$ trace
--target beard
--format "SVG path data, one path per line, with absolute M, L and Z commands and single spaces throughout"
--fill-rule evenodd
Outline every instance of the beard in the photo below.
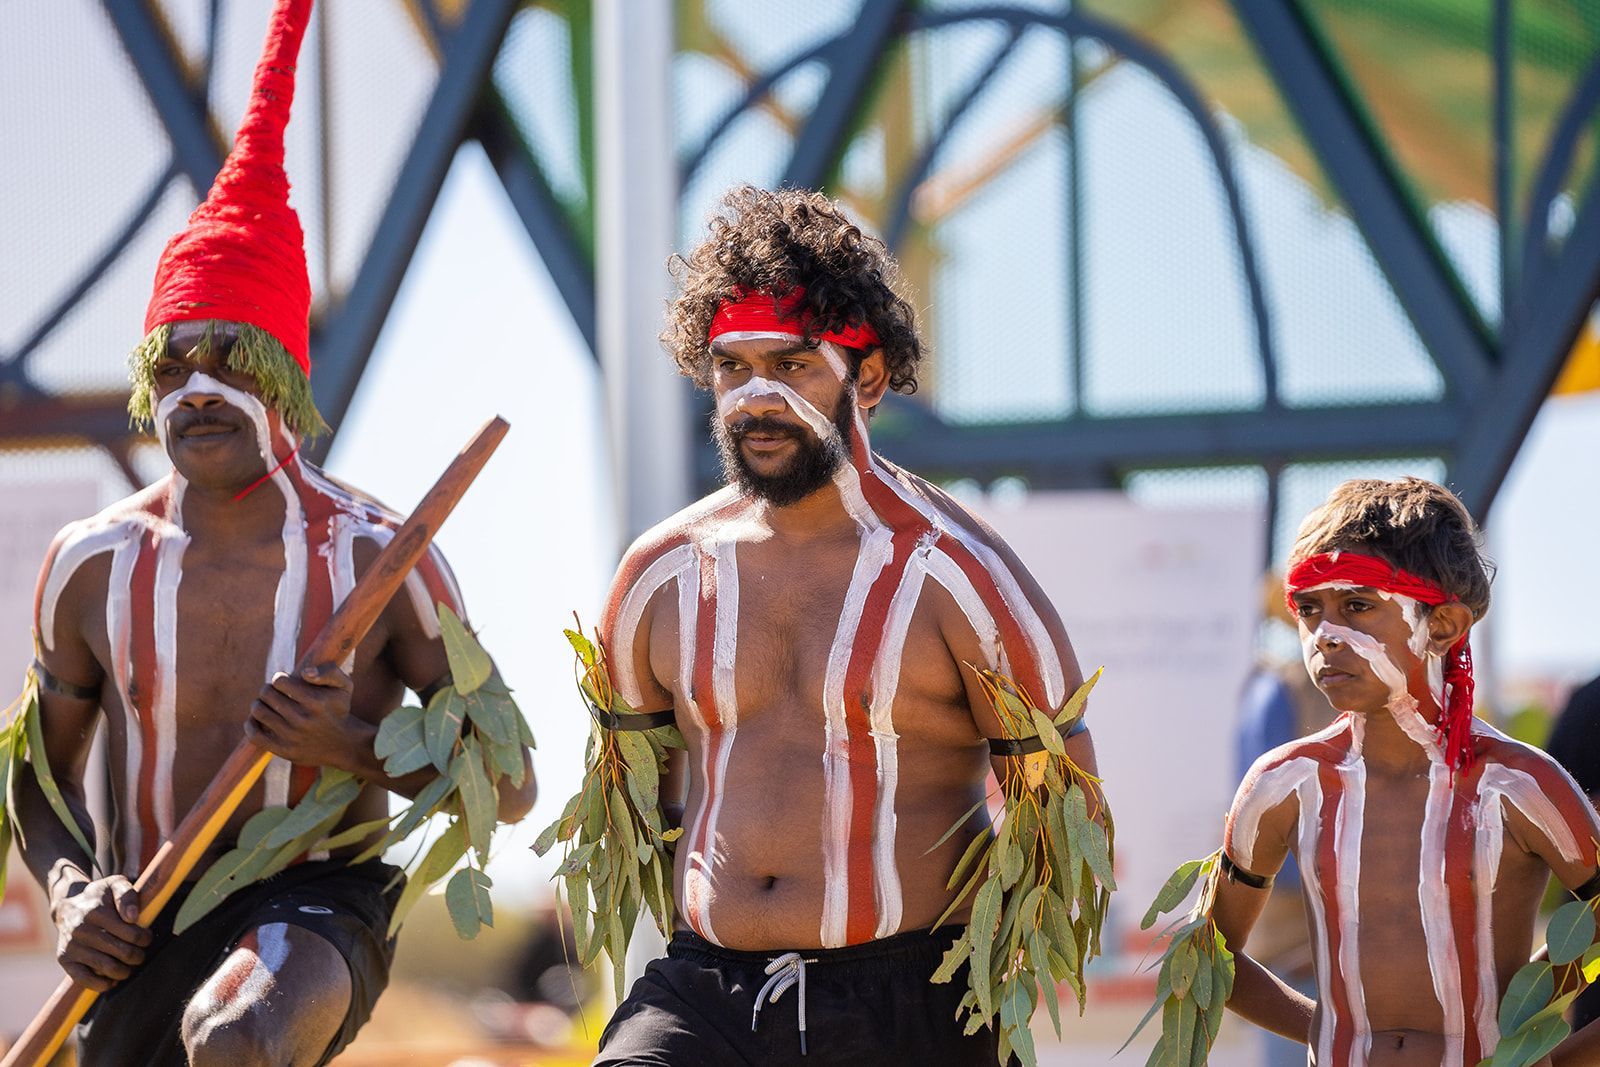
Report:
M 831 482 L 834 475 L 847 460 L 853 439 L 854 389 L 846 388 L 842 393 L 831 420 L 837 433 L 826 440 L 818 439 L 807 425 L 762 416 L 752 417 L 730 424 L 713 411 L 712 429 L 726 481 L 743 492 L 758 497 L 774 507 L 781 507 L 797 503 Z M 754 433 L 790 438 L 794 443 L 793 454 L 784 467 L 772 475 L 759 473 L 749 465 L 740 446 L 744 437 Z

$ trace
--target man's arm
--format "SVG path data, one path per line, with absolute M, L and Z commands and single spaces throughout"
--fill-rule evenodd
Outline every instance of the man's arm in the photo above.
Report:
M 1298 1042 L 1307 1043 L 1316 1002 L 1287 985 L 1244 951 L 1250 933 L 1268 901 L 1271 881 L 1288 856 L 1288 843 L 1298 820 L 1298 802 L 1294 794 L 1258 814 L 1260 802 L 1254 791 L 1259 777 L 1253 767 L 1234 800 L 1224 837 L 1223 855 L 1238 873 L 1222 876 L 1211 915 L 1234 955 L 1235 982 L 1228 1006 L 1234 1013 L 1263 1028 Z M 1243 824 L 1246 832 L 1236 835 L 1235 830 Z
M 414 797 L 439 775 L 428 767 L 399 777 L 388 775 L 373 749 L 379 726 L 351 714 L 352 680 L 336 664 L 323 664 L 293 676 L 281 675 L 265 686 L 252 708 L 245 729 L 267 749 L 298 764 L 335 767 L 402 796 Z M 409 597 L 396 596 L 386 608 L 380 624 L 387 638 L 382 653 L 392 670 L 408 688 L 426 695 L 449 681 L 449 663 L 442 639 L 427 632 L 418 618 Z M 516 822 L 530 811 L 537 793 L 530 752 L 523 747 L 523 784 L 514 786 L 507 774 L 498 779 L 498 818 L 503 822 Z
M 57 959 L 68 975 L 83 986 L 100 992 L 111 988 L 141 963 L 151 935 L 136 924 L 140 904 L 131 882 L 121 875 L 94 878 L 94 857 L 87 855 L 47 801 L 30 764 L 18 772 L 12 815 L 23 860 L 46 891 L 52 918 L 57 927 Z M 83 572 L 72 577 L 56 608 L 49 644 L 40 648 L 39 714 L 46 759 L 56 786 L 84 837 L 92 844 L 96 833 L 86 803 L 83 783 L 91 741 L 99 721 L 99 686 L 104 675 L 83 635 L 81 624 L 91 584 Z

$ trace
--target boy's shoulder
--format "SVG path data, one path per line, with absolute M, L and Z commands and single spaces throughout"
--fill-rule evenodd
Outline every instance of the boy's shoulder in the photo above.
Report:
M 1564 792 L 1577 787 L 1567 772 L 1548 753 L 1533 745 L 1513 738 L 1480 719 L 1475 719 L 1473 723 L 1474 753 L 1476 762 L 1483 766 L 1483 775 L 1493 778 L 1503 777 L 1507 774 L 1530 777 L 1543 790 L 1558 789 Z
M 1280 745 L 1259 757 L 1252 765 L 1246 776 L 1246 782 L 1256 779 L 1265 774 L 1291 766 L 1309 767 L 1314 765 L 1337 764 L 1348 758 L 1354 743 L 1353 718 L 1349 715 L 1343 715 L 1323 729 Z

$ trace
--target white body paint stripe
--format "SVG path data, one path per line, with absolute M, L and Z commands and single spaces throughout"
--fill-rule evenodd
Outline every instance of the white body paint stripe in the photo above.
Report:
M 1446 874 L 1446 850 L 1450 813 L 1454 798 L 1449 767 L 1442 760 L 1434 760 L 1429 766 L 1429 790 L 1425 806 L 1420 855 L 1419 901 L 1426 946 L 1435 994 L 1441 1007 L 1446 1048 L 1443 1064 L 1460 1067 L 1464 1050 L 1463 1038 L 1465 1024 L 1460 977 L 1460 962 L 1451 921 Z
M 145 524 L 130 519 L 102 524 L 105 520 L 89 520 L 76 526 L 58 549 L 43 589 L 40 607 L 40 639 L 46 651 L 53 651 L 55 638 L 55 617 L 60 597 L 78 569 L 92 557 L 107 551 L 116 552 L 137 541 L 145 528 Z
M 920 546 L 913 553 L 889 607 L 880 654 L 874 666 L 872 690 L 871 727 L 877 761 L 878 792 L 874 821 L 873 859 L 878 921 L 874 937 L 884 938 L 899 932 L 903 913 L 903 896 L 896 863 L 897 819 L 895 805 L 898 781 L 898 735 L 894 728 L 893 707 L 900 678 L 904 648 L 926 575 L 923 563 L 927 548 Z
M 156 673 L 152 706 L 156 744 L 156 759 L 153 778 L 153 799 L 157 828 L 164 839 L 171 839 L 176 825 L 173 808 L 173 771 L 177 750 L 177 635 L 178 593 L 182 575 L 182 560 L 189 538 L 174 531 L 162 537 L 157 550 L 154 589 L 154 644 Z
M 123 802 L 118 815 L 125 842 L 124 873 L 136 879 L 142 867 L 142 833 L 139 819 L 138 782 L 143 753 L 143 742 L 130 692 L 132 626 L 131 581 L 139 550 L 142 527 L 130 523 L 133 533 L 114 553 L 108 584 L 106 607 L 106 623 L 113 678 L 126 719 L 123 779 Z
M 1364 1067 L 1370 1054 L 1371 1035 L 1361 978 L 1359 912 L 1360 863 L 1363 832 L 1366 777 L 1365 765 L 1358 747 L 1352 746 L 1350 756 L 1337 768 L 1343 784 L 1334 825 L 1334 848 L 1339 875 L 1337 882 L 1340 930 L 1339 966 L 1344 974 L 1354 1036 L 1350 1053 L 1350 1067 Z
M 1326 911 L 1316 867 L 1316 859 L 1322 798 L 1320 781 L 1316 773 L 1305 776 L 1298 786 L 1300 816 L 1299 822 L 1298 861 L 1306 900 L 1312 913 L 1316 963 L 1319 989 L 1331 989 L 1331 966 Z M 1336 1022 L 1333 1006 L 1325 1001 L 1321 1006 L 1320 1026 L 1317 1038 L 1317 1063 L 1331 1065 L 1334 1029 Z
M 994 580 L 1002 598 L 1023 632 L 1039 669 L 1045 689 L 1044 698 L 1051 708 L 1059 707 L 1066 697 L 1063 667 L 1053 641 L 1038 612 L 1022 590 L 1019 582 L 999 554 L 980 538 L 966 530 L 957 519 L 933 502 L 912 491 L 873 457 L 873 472 L 908 505 L 917 511 L 938 530 L 949 535 L 970 551 Z
M 718 823 L 726 793 L 728 765 L 737 729 L 737 710 L 735 680 L 738 592 L 736 542 L 726 541 L 715 546 L 714 578 L 717 597 L 713 639 L 713 693 L 720 724 L 720 737 L 713 756 L 712 771 L 715 775 L 715 795 L 702 821 L 702 839 L 708 871 L 715 872 L 720 852 L 717 834 Z M 707 893 L 703 899 L 702 919 L 708 932 L 712 929 L 710 919 L 712 894 Z
M 692 577 L 698 570 L 694 567 L 683 575 L 678 584 L 679 600 L 679 661 L 680 678 L 689 681 L 684 690 L 685 708 L 700 737 L 700 781 L 704 783 L 712 782 L 712 748 L 710 730 L 697 702 L 691 694 L 695 667 L 699 610 L 699 583 Z M 710 910 L 713 871 L 709 855 L 700 848 L 709 805 L 701 804 L 687 832 L 688 851 L 684 867 L 683 888 L 686 910 L 692 924 L 704 938 L 720 945 L 711 923 Z
M 875 523 L 861 534 L 861 543 L 830 650 L 823 685 L 824 715 L 824 742 L 823 761 L 825 826 L 823 836 L 824 891 L 819 939 L 823 947 L 833 948 L 845 945 L 849 902 L 847 873 L 849 832 L 853 811 L 853 793 L 849 778 L 848 739 L 844 685 L 861 618 L 872 585 L 893 557 L 892 530 Z
M 1481 1049 L 1487 1054 L 1498 1045 L 1498 982 L 1493 951 L 1492 914 L 1492 895 L 1497 882 L 1504 841 L 1504 812 L 1501 801 L 1507 784 L 1497 772 L 1510 769 L 1491 764 L 1485 768 L 1479 787 L 1479 801 L 1473 854 L 1474 874 L 1474 911 L 1476 942 L 1475 962 L 1479 989 L 1478 1003 L 1472 1006 Z
M 925 565 L 930 576 L 951 595 L 963 613 L 974 632 L 985 659 L 984 665 L 990 669 L 1005 671 L 997 624 L 964 571 L 941 549 L 935 548 L 927 554 Z
M 627 592 L 620 609 L 612 638 L 612 676 L 625 701 L 636 710 L 641 706 L 643 698 L 635 670 L 635 641 L 644 610 L 658 590 L 675 577 L 682 583 L 693 573 L 694 551 L 690 545 L 684 544 L 669 550 L 650 564 Z
M 1254 849 L 1258 839 L 1261 819 L 1299 789 L 1307 777 L 1316 777 L 1317 763 L 1308 757 L 1297 757 L 1261 773 L 1251 785 L 1246 797 L 1241 786 L 1241 796 L 1234 802 L 1229 841 L 1233 861 L 1247 870 L 1255 871 Z M 1299 816 L 1304 819 L 1307 813 L 1302 811 Z

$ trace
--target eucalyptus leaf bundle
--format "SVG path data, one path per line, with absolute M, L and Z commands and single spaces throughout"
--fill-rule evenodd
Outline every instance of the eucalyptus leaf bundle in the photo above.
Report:
M 1211 917 L 1221 868 L 1220 849 L 1204 859 L 1185 862 L 1169 878 L 1142 919 L 1141 929 L 1150 929 L 1159 915 L 1174 911 L 1186 900 L 1198 880 L 1205 879 L 1197 903 L 1186 916 L 1163 932 L 1169 940 L 1165 951 L 1154 966 L 1160 967 L 1154 1003 L 1124 1044 L 1124 1049 L 1159 1011 L 1162 1018 L 1162 1032 L 1147 1062 L 1147 1067 L 1198 1067 L 1206 1063 L 1217 1035 L 1226 1003 L 1232 993 L 1235 976 L 1234 957 Z
M 603 949 L 612 963 L 616 996 L 623 999 L 625 952 L 642 907 L 649 910 L 664 937 L 670 937 L 673 927 L 672 850 L 683 830 L 666 827 L 659 793 L 669 750 L 685 748 L 680 732 L 671 724 L 644 730 L 615 730 L 602 724 L 634 713 L 612 686 L 603 648 L 576 630 L 563 631 L 577 656 L 578 688 L 593 720 L 585 755 L 583 788 L 567 802 L 559 818 L 540 833 L 533 849 L 542 856 L 559 840 L 563 843 L 563 861 L 556 873 L 562 879 L 573 922 L 579 964 L 588 968 Z
M 534 745 L 532 734 L 508 689 L 495 677 L 491 659 L 449 607 L 438 606 L 440 627 L 451 671 L 451 683 L 434 694 L 425 707 L 403 706 L 384 717 L 373 746 L 388 775 L 399 777 L 431 766 L 439 775 L 422 788 L 409 805 L 389 815 L 334 832 L 364 783 L 348 772 L 324 766 L 312 788 L 292 807 L 265 808 L 245 822 L 236 845 L 203 873 L 177 913 L 175 932 L 182 932 L 239 889 L 285 869 L 298 855 L 348 847 L 372 839 L 352 864 L 380 856 L 439 814 L 449 817 L 448 826 L 412 866 L 388 930 L 393 935 L 425 891 L 450 874 L 444 900 L 460 937 L 472 940 L 483 926 L 493 926 L 490 877 L 484 872 L 498 811 L 498 782 L 502 775 L 519 789 L 526 778 L 522 747 Z M 466 865 L 451 873 L 465 857 Z
M 1068 982 L 1083 1014 L 1086 1004 L 1085 967 L 1101 951 L 1100 938 L 1114 884 L 1114 824 L 1094 778 L 1068 758 L 1061 734 L 1081 717 L 1085 700 L 1102 673 L 1097 670 L 1058 711 L 1049 714 L 1033 705 L 1023 689 L 996 671 L 974 669 L 997 714 L 1007 739 L 1038 738 L 1044 750 L 1008 758 L 1002 781 L 1003 815 L 972 841 L 950 877 L 947 889 L 961 888 L 935 926 L 940 926 L 972 893 L 972 912 L 966 929 L 947 952 L 931 981 L 950 982 L 963 963 L 968 963 L 968 988 L 958 1008 L 968 1035 L 998 1019 L 999 1062 L 1008 1063 L 1013 1053 L 1028 1067 L 1038 1062 L 1028 1023 L 1041 998 L 1060 1036 L 1059 982 Z M 964 828 L 986 800 L 967 811 L 933 848 Z
M 1597 931 L 1596 910 L 1599 899 L 1568 901 L 1552 915 L 1546 930 L 1548 958 L 1523 965 L 1513 976 L 1502 999 L 1498 1017 L 1500 1039 L 1492 1055 L 1480 1061 L 1480 1067 L 1529 1067 L 1543 1059 L 1572 1032 L 1564 1013 L 1584 987 L 1600 976 L 1600 944 L 1595 944 Z

